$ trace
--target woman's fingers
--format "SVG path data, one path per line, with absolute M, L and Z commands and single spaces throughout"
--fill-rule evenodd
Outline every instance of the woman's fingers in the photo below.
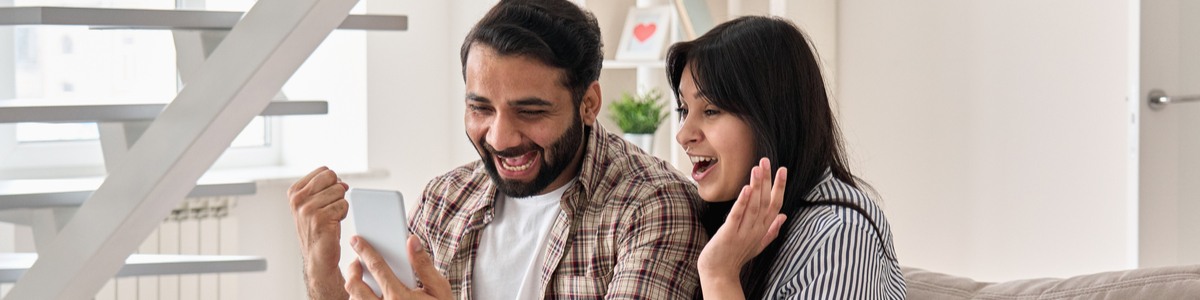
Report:
M 782 222 L 780 211 L 786 186 L 787 174 L 787 169 L 782 167 L 777 170 L 774 176 L 767 170 L 771 170 L 770 159 L 762 158 L 757 166 L 752 168 L 749 184 L 743 187 L 723 226 L 728 226 L 730 230 L 751 236 L 759 236 L 769 231 L 771 236 L 768 241 L 774 239 Z
M 763 236 L 763 246 L 777 237 L 779 229 L 786 218 L 785 214 L 780 214 L 784 193 L 786 187 L 787 171 L 783 166 L 775 172 L 775 176 L 770 176 L 771 165 L 769 158 L 762 158 L 752 172 L 750 193 L 751 197 L 747 197 L 748 206 L 753 208 L 747 210 L 745 220 L 750 224 L 741 231 L 751 236 Z
M 749 200 L 750 190 L 749 185 L 742 187 L 738 197 L 730 211 L 729 215 L 727 216 L 726 221 L 722 227 L 729 226 L 731 230 L 738 231 L 740 230 L 742 221 L 744 220 L 744 213 L 747 208 Z
M 759 188 L 756 192 L 760 195 L 758 203 L 760 209 L 769 209 L 770 205 L 770 200 L 773 183 L 771 173 L 771 163 L 769 159 L 764 157 L 760 159 L 759 166 Z
M 770 192 L 771 198 L 769 206 L 770 211 L 776 213 L 780 212 L 781 207 L 782 207 L 787 178 L 787 171 L 786 167 L 781 167 L 777 170 L 773 185 Z
M 767 231 L 760 242 L 759 250 L 756 252 L 760 252 L 778 236 L 781 227 L 787 217 L 783 214 L 777 214 L 769 226 Z
M 749 191 L 746 198 L 740 198 L 739 201 L 745 202 L 746 207 L 744 215 L 745 215 L 744 219 L 752 222 L 758 219 L 760 214 L 761 208 L 759 203 L 759 199 L 761 196 L 760 190 L 763 183 L 761 180 L 761 167 L 756 166 L 752 168 L 751 173 L 749 187 Z

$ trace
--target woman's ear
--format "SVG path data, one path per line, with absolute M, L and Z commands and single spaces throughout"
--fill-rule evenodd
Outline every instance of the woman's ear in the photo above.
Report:
M 594 81 L 588 88 L 579 107 L 579 113 L 583 122 L 589 125 L 594 125 L 601 109 L 602 105 L 602 98 L 600 86 L 598 81 Z

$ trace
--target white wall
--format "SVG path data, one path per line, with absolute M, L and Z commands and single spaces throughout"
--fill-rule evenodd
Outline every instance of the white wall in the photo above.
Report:
M 840 1 L 836 0 L 772 0 L 772 14 L 792 20 L 807 36 L 812 44 L 820 61 L 827 89 L 832 97 L 836 97 L 837 87 L 837 64 L 839 51 L 838 46 L 838 8 Z
M 882 201 L 892 224 L 902 264 L 990 280 L 1069 275 L 1133 267 L 1136 263 L 1135 200 L 1130 194 L 1136 170 L 1129 167 L 1136 154 L 1128 141 L 1133 120 L 1125 99 L 1132 92 L 1130 58 L 1137 41 L 1131 38 L 1130 18 L 1136 18 L 1136 6 L 1126 1 L 927 1 L 842 1 L 838 8 L 838 79 L 842 121 L 855 169 L 882 194 Z

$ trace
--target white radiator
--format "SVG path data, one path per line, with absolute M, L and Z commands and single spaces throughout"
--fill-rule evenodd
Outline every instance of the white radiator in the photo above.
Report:
M 167 218 L 160 227 L 150 234 L 136 253 L 149 254 L 190 254 L 213 255 L 238 255 L 237 220 L 229 214 L 236 203 L 236 198 L 231 197 L 188 199 Z M 128 277 L 110 280 L 95 296 L 96 300 L 218 300 L 237 300 L 238 274 L 230 274 L 204 274 Z M 13 287 L 11 283 L 0 285 L 0 299 Z M 12 230 L 11 226 L 1 229 Z M 5 247 L 0 247 L 2 252 Z

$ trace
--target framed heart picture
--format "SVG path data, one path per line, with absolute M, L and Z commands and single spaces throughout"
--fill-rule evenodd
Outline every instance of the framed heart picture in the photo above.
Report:
M 655 7 L 630 8 L 625 25 L 621 35 L 620 42 L 615 58 L 619 60 L 661 60 L 670 31 L 670 22 L 673 11 L 670 6 L 653 6 Z

